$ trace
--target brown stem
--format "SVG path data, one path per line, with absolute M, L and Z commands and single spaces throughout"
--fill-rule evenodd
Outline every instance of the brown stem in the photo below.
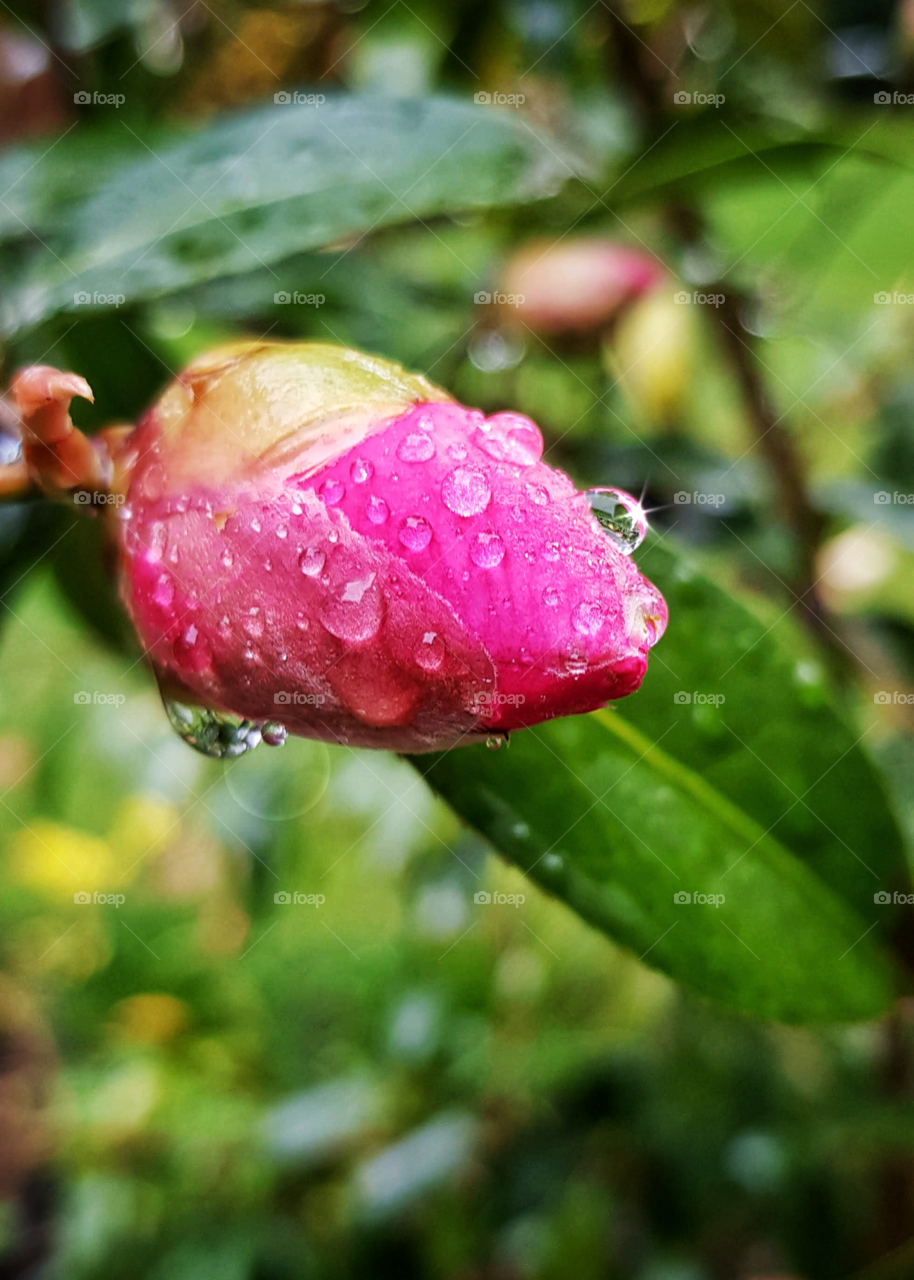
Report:
M 798 552 L 798 562 L 794 577 L 794 588 L 803 618 L 829 649 L 839 646 L 843 656 L 846 652 L 836 637 L 834 627 L 817 590 L 816 555 L 825 525 L 824 517 L 811 505 L 807 493 L 802 461 L 792 437 L 773 407 L 760 372 L 754 337 L 743 326 L 741 314 L 749 299 L 719 285 L 708 287 L 725 299 L 714 311 L 723 348 L 742 392 L 745 407 L 760 449 L 777 483 L 784 519 L 794 533 Z

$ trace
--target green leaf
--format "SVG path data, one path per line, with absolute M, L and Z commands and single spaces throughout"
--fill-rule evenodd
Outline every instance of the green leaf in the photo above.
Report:
M 855 117 L 839 129 L 812 131 L 772 118 L 739 118 L 714 110 L 695 116 L 673 116 L 658 140 L 646 149 L 636 164 L 623 164 L 623 172 L 610 189 L 614 203 L 627 203 L 660 196 L 692 194 L 707 190 L 712 192 L 744 176 L 750 179 L 765 173 L 776 185 L 794 175 L 796 195 L 808 194 L 814 184 L 811 175 L 826 171 L 849 152 L 881 162 L 886 176 L 912 167 L 908 132 L 883 113 Z
M 73 308 L 76 294 L 122 297 L 129 303 L 223 276 L 237 274 L 383 226 L 463 210 L 528 201 L 553 193 L 572 169 L 555 142 L 542 140 L 514 114 L 441 97 L 417 100 L 330 95 L 323 105 L 272 105 L 220 120 L 178 143 L 148 147 L 135 137 L 136 162 L 120 167 L 89 196 L 74 202 L 62 231 L 29 259 L 9 293 L 4 323 L 10 331 L 33 323 L 57 311 Z M 58 144 L 57 164 L 67 162 L 67 139 Z M 271 293 L 283 290 L 281 275 L 272 272 Z
M 773 837 L 695 773 L 681 765 L 611 710 L 588 716 L 557 720 L 516 735 L 509 749 L 491 757 L 471 748 L 413 760 L 432 787 L 515 864 L 585 918 L 679 981 L 735 1011 L 790 1022 L 855 1019 L 873 1016 L 887 1007 L 893 997 L 887 966 L 867 933 L 868 926 Z M 724 903 L 676 902 L 679 893 L 725 896 Z
M 789 616 L 781 616 L 772 627 L 752 613 L 731 591 L 723 590 L 672 550 L 669 538 L 649 544 L 639 556 L 639 567 L 664 593 L 670 612 L 670 627 L 650 659 L 650 670 L 639 693 L 621 704 L 618 711 L 653 742 L 663 734 L 663 750 L 693 769 L 773 835 L 870 923 L 874 893 L 904 885 L 909 877 L 903 840 L 889 805 L 884 784 L 864 749 L 865 734 L 850 728 L 831 704 L 824 670 L 802 650 L 802 642 Z M 695 694 L 725 698 L 719 706 L 695 700 Z M 677 694 L 691 694 L 690 703 L 677 702 Z M 891 912 L 879 916 L 888 929 Z
M 654 541 L 638 556 L 644 572 L 665 592 L 671 621 L 639 693 L 592 717 L 554 721 L 517 735 L 492 766 L 478 752 L 457 751 L 435 758 L 427 780 L 504 853 L 591 921 L 682 982 L 737 1010 L 792 1021 L 869 1016 L 889 1000 L 890 985 L 875 940 L 895 923 L 894 911 L 874 902 L 874 895 L 907 883 L 904 847 L 880 777 L 854 733 L 830 704 L 826 681 L 812 658 L 797 658 L 797 635 L 783 618 L 770 628 L 741 602 L 682 561 L 666 541 Z M 679 908 L 671 899 L 676 890 L 726 895 L 722 907 Z M 416 766 L 425 774 L 428 760 L 417 757 Z

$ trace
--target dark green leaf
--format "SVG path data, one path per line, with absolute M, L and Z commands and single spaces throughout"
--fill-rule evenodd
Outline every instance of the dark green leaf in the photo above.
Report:
M 272 105 L 219 121 L 178 144 L 148 148 L 136 138 L 137 162 L 117 170 L 90 196 L 70 210 L 66 233 L 30 261 L 8 301 L 6 323 L 13 330 L 74 305 L 77 294 L 123 297 L 129 303 L 222 276 L 246 272 L 303 250 L 364 234 L 379 226 L 463 210 L 530 200 L 553 193 L 572 170 L 555 143 L 542 141 L 514 114 L 440 97 L 419 100 L 330 96 L 323 105 Z M 272 273 L 271 293 L 285 288 L 280 275 Z
M 651 544 L 639 557 L 640 568 L 665 593 L 671 617 L 669 629 L 651 659 L 650 671 L 639 693 L 619 706 L 620 713 L 652 741 L 664 734 L 663 749 L 695 770 L 806 863 L 856 911 L 872 921 L 874 893 L 900 885 L 908 876 L 902 838 L 888 804 L 884 785 L 862 747 L 863 735 L 849 728 L 830 703 L 825 674 L 803 651 L 795 627 L 784 617 L 770 629 L 739 600 L 683 561 L 669 546 L 669 539 Z M 695 701 L 694 694 L 724 696 L 720 706 Z M 679 693 L 692 695 L 691 703 L 676 702 Z
M 492 757 L 472 748 L 414 761 L 432 786 L 511 860 L 584 917 L 684 984 L 732 1009 L 785 1022 L 867 1018 L 885 1009 L 893 997 L 887 967 L 866 931 L 870 927 L 770 835 L 691 770 L 685 768 L 611 710 L 589 716 L 557 720 L 517 735 L 508 750 Z M 680 893 L 725 896 L 722 904 L 676 901 Z

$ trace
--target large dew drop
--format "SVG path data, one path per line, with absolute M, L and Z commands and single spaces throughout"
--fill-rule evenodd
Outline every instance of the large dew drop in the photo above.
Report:
M 458 467 L 447 475 L 442 484 L 442 497 L 448 509 L 460 516 L 469 517 L 480 513 L 486 509 L 491 498 L 491 490 L 485 474 L 480 469 L 469 467 Z
M 630 554 L 640 546 L 648 532 L 648 522 L 640 503 L 631 495 L 619 488 L 591 488 L 585 494 L 592 511 L 601 527 L 623 554 Z
M 474 432 L 473 442 L 488 455 L 497 461 L 510 463 L 521 466 L 531 466 L 540 460 L 543 450 L 543 440 L 538 428 L 531 420 L 519 414 L 506 412 L 494 415 Z
M 176 701 L 162 699 L 170 724 L 187 744 L 208 757 L 221 759 L 236 758 L 254 749 L 263 742 L 276 746 L 283 745 L 286 735 L 285 727 L 275 722 L 265 722 L 262 726 L 251 720 L 197 706 L 190 706 Z

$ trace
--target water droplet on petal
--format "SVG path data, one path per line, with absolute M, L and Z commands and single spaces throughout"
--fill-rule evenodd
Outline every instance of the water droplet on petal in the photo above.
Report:
M 456 514 L 467 517 L 481 513 L 488 505 L 491 498 L 491 491 L 487 477 L 480 469 L 468 467 L 458 467 L 447 475 L 442 484 L 442 498 L 449 509 Z
M 261 730 L 255 722 L 210 709 L 188 705 L 170 700 L 163 700 L 165 709 L 172 727 L 186 743 L 203 754 L 213 758 L 234 758 L 256 748 L 262 740 Z
M 374 465 L 369 459 L 358 458 L 353 461 L 350 470 L 350 476 L 354 484 L 363 484 L 369 481 L 374 474 Z
M 556 607 L 560 599 L 560 593 L 556 588 L 549 586 L 543 592 L 543 602 L 549 607 Z
M 605 619 L 604 608 L 598 601 L 585 601 L 578 604 L 573 611 L 572 620 L 575 630 L 584 635 L 596 635 L 603 626 Z
M 470 552 L 471 559 L 478 567 L 488 569 L 497 567 L 503 559 L 505 554 L 504 544 L 500 536 L 493 532 L 481 532 L 474 535 L 471 545 Z
M 627 492 L 613 488 L 595 488 L 586 491 L 585 496 L 601 528 L 623 554 L 630 554 L 642 544 L 648 530 L 648 522 L 640 503 Z
M 322 624 L 329 633 L 339 639 L 353 644 L 362 643 L 372 638 L 379 631 L 383 617 L 383 598 L 376 582 L 376 573 L 370 572 L 363 577 L 346 582 L 335 598 L 331 598 L 323 607 L 320 615 Z
M 264 631 L 264 621 L 259 609 L 255 607 L 249 611 L 249 616 L 243 621 L 243 627 L 246 634 L 253 639 L 258 639 L 262 638 Z
M 506 731 L 489 735 L 486 740 L 486 746 L 489 751 L 498 751 L 504 746 L 508 746 L 510 741 L 509 735 Z
M 276 534 L 279 539 L 286 539 L 288 535 L 288 529 L 284 526 L 279 526 L 276 531 Z
M 493 415 L 473 435 L 473 442 L 495 460 L 529 467 L 539 461 L 543 451 L 542 436 L 536 424 L 523 415 L 507 412 Z
M 176 661 L 183 669 L 191 671 L 202 671 L 211 665 L 211 654 L 200 636 L 196 626 L 190 625 L 183 632 L 179 638 L 174 641 L 172 649 Z
M 139 497 L 155 502 L 161 498 L 164 488 L 164 476 L 162 468 L 158 463 L 153 463 L 139 476 Z
M 328 506 L 334 506 L 340 503 L 345 495 L 345 488 L 341 481 L 333 477 L 329 477 L 320 486 L 318 492 L 320 499 Z
M 432 671 L 439 669 L 442 663 L 445 653 L 445 644 L 435 632 L 428 632 L 423 635 L 421 643 L 417 647 L 415 658 L 418 665 L 425 670 Z
M 326 554 L 319 547 L 309 547 L 299 556 L 299 565 L 302 573 L 310 577 L 317 577 L 323 569 L 326 561 Z
M 586 657 L 583 655 L 573 653 L 566 658 L 565 666 L 567 671 L 573 675 L 579 675 L 583 674 L 587 671 L 588 665 Z
M 434 443 L 430 436 L 424 431 L 416 431 L 408 434 L 401 439 L 396 450 L 397 457 L 402 461 L 413 462 L 425 462 L 432 458 L 436 452 Z
M 174 584 L 168 576 L 163 574 L 158 579 L 152 593 L 152 599 L 155 604 L 162 608 L 167 609 L 171 606 L 174 600 L 175 592 Z
M 560 544 L 554 540 L 546 543 L 543 549 L 543 558 L 549 562 L 555 562 L 559 560 L 560 556 Z
M 379 497 L 372 495 L 368 500 L 366 507 L 366 513 L 369 520 L 377 526 L 386 522 L 390 514 L 388 505 L 385 500 Z
M 550 496 L 548 491 L 545 487 L 531 483 L 528 483 L 525 487 L 529 498 L 536 506 L 543 506 L 548 504 L 550 500 Z
M 430 543 L 432 536 L 432 529 L 429 523 L 421 516 L 408 516 L 402 522 L 398 531 L 399 541 L 410 551 L 419 552 L 425 549 Z

